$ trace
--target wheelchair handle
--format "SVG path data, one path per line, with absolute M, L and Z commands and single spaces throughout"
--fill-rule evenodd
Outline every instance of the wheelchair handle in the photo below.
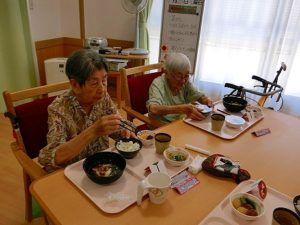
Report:
M 243 86 L 239 86 L 229 83 L 225 83 L 224 87 L 233 88 L 231 89 L 238 90 L 242 90 L 243 88 Z
M 264 79 L 258 76 L 254 75 L 253 74 L 252 79 L 262 82 L 263 84 L 266 83 L 267 80 Z

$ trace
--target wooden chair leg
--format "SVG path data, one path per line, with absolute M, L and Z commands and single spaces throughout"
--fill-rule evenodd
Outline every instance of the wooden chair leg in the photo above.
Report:
M 26 221 L 31 222 L 33 218 L 32 211 L 32 197 L 29 190 L 29 187 L 31 183 L 31 180 L 29 176 L 23 171 L 24 188 L 25 200 L 25 217 Z
M 42 216 L 44 220 L 45 224 L 46 225 L 51 225 L 52 224 L 48 218 L 46 214 L 46 212 L 45 214 L 43 210 L 42 212 Z

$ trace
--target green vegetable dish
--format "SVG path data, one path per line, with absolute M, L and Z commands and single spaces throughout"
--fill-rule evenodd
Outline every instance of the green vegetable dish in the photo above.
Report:
M 168 154 L 168 158 L 174 161 L 184 161 L 188 158 L 187 157 L 184 153 L 178 152 L 169 152 Z

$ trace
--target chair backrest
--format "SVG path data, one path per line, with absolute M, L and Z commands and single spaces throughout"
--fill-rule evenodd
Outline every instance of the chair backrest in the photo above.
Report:
M 55 96 L 48 97 L 49 93 L 55 92 L 67 89 L 71 86 L 68 81 L 59 83 L 46 85 L 15 92 L 11 92 L 7 91 L 3 92 L 3 95 L 7 109 L 11 116 L 15 117 L 18 123 L 21 136 L 17 135 L 15 136 L 18 142 L 24 144 L 23 147 L 26 153 L 30 158 L 34 158 L 38 156 L 40 149 L 44 147 L 47 143 L 46 137 L 48 130 L 48 126 L 47 122 L 48 118 L 48 114 L 47 109 L 49 104 L 54 100 Z M 20 101 L 26 101 L 26 103 L 20 103 Z
M 142 114 L 147 113 L 146 102 L 149 97 L 149 88 L 153 80 L 159 76 L 163 73 L 163 63 L 156 63 L 158 64 L 153 64 L 142 66 L 126 69 L 121 69 L 122 78 L 123 82 L 125 98 L 125 105 Z

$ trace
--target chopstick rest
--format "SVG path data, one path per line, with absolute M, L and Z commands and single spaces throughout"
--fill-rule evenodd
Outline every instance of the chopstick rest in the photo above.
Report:
M 185 148 L 191 150 L 204 154 L 205 155 L 209 155 L 207 156 L 211 155 L 210 151 L 199 148 L 188 144 L 185 144 Z

